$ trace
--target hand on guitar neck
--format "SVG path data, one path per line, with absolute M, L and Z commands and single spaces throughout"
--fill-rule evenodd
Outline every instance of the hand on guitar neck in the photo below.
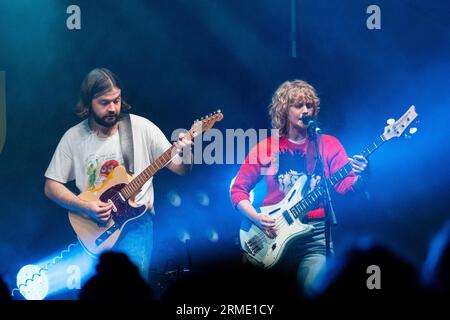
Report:
M 193 143 L 192 138 L 189 133 L 180 133 L 177 141 L 173 143 L 174 151 L 178 156 L 171 161 L 167 166 L 168 169 L 181 176 L 185 175 L 192 170 L 193 162 L 192 147 Z
M 348 158 L 350 164 L 353 172 L 357 175 L 357 178 L 352 187 L 355 191 L 359 191 L 365 189 L 366 184 L 368 175 L 368 161 L 364 156 L 360 155 L 356 155 L 352 158 Z
M 353 172 L 357 174 L 358 175 L 362 175 L 365 171 L 368 166 L 368 161 L 364 156 L 360 155 L 356 155 L 352 158 L 350 158 L 348 159 L 352 167 Z

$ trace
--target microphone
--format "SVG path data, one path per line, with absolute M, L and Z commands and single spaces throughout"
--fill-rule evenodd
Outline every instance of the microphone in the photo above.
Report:
M 321 129 L 319 128 L 318 123 L 315 119 L 314 117 L 307 115 L 303 115 L 301 119 L 304 124 L 308 127 L 308 131 L 310 132 L 311 136 L 313 136 L 318 133 L 319 134 L 321 133 Z
M 316 125 L 316 122 L 313 117 L 312 117 L 308 115 L 303 115 L 301 119 L 304 124 L 309 127 L 309 126 L 314 125 Z

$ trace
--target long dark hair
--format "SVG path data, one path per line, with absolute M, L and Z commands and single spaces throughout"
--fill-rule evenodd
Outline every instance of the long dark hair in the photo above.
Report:
M 90 112 L 91 108 L 92 100 L 97 97 L 109 91 L 115 87 L 122 90 L 122 86 L 120 81 L 116 75 L 111 71 L 105 68 L 96 68 L 89 72 L 84 79 L 81 86 L 80 98 L 76 106 L 76 115 L 83 118 L 88 116 Z M 125 100 L 122 95 L 121 104 L 121 111 L 128 111 L 132 108 Z

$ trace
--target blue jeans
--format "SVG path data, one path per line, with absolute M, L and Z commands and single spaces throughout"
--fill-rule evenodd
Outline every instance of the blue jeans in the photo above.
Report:
M 310 222 L 315 228 L 312 235 L 295 240 L 289 247 L 283 262 L 283 268 L 290 270 L 294 268 L 296 275 L 296 279 L 300 290 L 305 297 L 312 297 L 317 293 L 314 284 L 320 273 L 325 267 L 326 261 L 325 225 L 323 220 L 312 222 Z
M 153 242 L 153 214 L 149 211 L 142 216 L 135 220 L 128 222 L 125 226 L 116 244 L 111 250 L 125 253 L 129 258 L 138 268 L 144 280 L 148 282 L 149 278 L 149 272 Z

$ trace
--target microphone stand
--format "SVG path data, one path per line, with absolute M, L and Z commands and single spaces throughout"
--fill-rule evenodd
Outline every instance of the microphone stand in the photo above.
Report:
M 322 185 L 324 189 L 323 197 L 325 217 L 325 230 L 326 252 L 326 257 L 328 258 L 332 256 L 331 247 L 331 241 L 332 237 L 331 230 L 331 223 L 335 226 L 337 222 L 332 202 L 329 188 L 329 184 L 326 179 L 323 159 L 319 151 L 318 132 L 320 135 L 320 128 L 318 128 L 316 122 L 311 120 L 307 123 L 308 127 L 308 136 L 309 140 L 313 140 L 315 145 L 317 161 L 319 168 L 321 176 Z
M 185 269 L 187 268 L 183 268 L 183 272 L 188 272 L 192 271 L 192 264 L 190 250 L 190 239 L 186 239 L 185 242 L 186 252 L 188 260 L 188 270 Z

